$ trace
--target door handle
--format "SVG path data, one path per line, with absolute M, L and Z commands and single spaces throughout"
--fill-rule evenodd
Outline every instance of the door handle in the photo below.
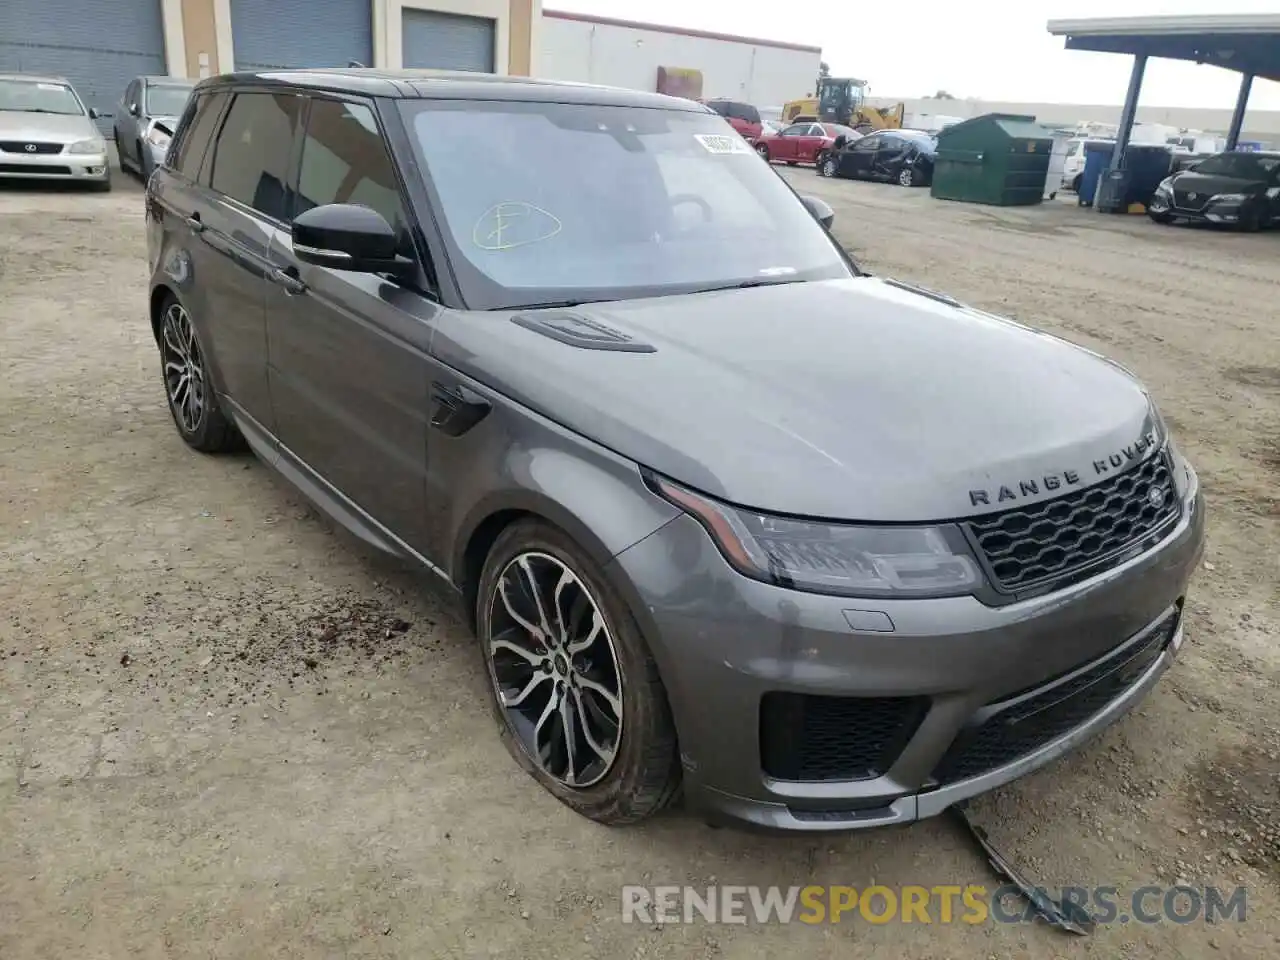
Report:
M 435 408 L 431 421 L 432 427 L 451 437 L 458 437 L 470 430 L 486 417 L 492 408 L 490 401 L 474 390 L 461 384 L 447 385 L 434 381 L 431 390 L 431 398 Z
M 284 268 L 273 269 L 271 275 L 273 281 L 284 288 L 286 295 L 299 295 L 306 292 L 309 286 L 299 277 L 296 267 L 289 266 Z
M 186 223 L 193 233 L 199 234 L 205 230 L 205 226 L 202 221 L 200 214 L 197 211 L 185 218 Z

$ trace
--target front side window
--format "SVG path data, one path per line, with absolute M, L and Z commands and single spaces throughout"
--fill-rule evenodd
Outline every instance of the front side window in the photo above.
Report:
M 793 124 L 784 129 L 781 135 L 785 137 L 798 137 L 807 135 L 811 125 L 807 122 Z
M 394 227 L 402 231 L 406 224 L 393 165 L 372 111 L 367 105 L 317 98 L 312 103 L 303 144 L 297 197 L 294 215 L 317 206 L 335 203 L 367 205 L 381 214 Z
M 405 100 L 400 103 L 416 154 L 437 196 L 435 211 L 467 303 L 476 308 L 511 308 L 555 301 L 604 300 L 684 292 L 745 283 L 757 284 L 850 276 L 850 269 L 831 240 L 778 175 L 739 137 L 727 135 L 720 121 L 703 113 L 581 104 Z
M 11 112 L 64 115 L 84 115 L 86 111 L 78 97 L 69 85 L 62 83 L 7 78 L 0 80 L 0 112 Z
M 856 152 L 873 152 L 877 150 L 883 138 L 875 136 L 866 136 L 856 141 L 853 145 L 852 149 Z
M 288 221 L 290 201 L 287 191 L 288 171 L 293 137 L 302 98 L 287 94 L 241 93 L 235 96 L 215 144 L 210 184 L 213 189 L 279 221 Z
M 192 90 L 192 86 L 168 84 L 154 84 L 146 87 L 146 100 L 144 113 L 152 117 L 173 117 L 180 116 L 184 110 Z
M 1208 158 L 1195 166 L 1195 173 L 1206 174 L 1248 180 L 1267 180 L 1280 166 L 1280 158 L 1260 156 L 1244 152 L 1227 152 Z

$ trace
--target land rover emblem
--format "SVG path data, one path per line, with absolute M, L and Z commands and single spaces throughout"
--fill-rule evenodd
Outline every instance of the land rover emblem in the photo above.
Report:
M 36 152 L 37 148 L 36 144 L 32 143 L 27 143 L 25 147 L 26 152 L 32 153 Z
M 1152 487 L 1147 494 L 1147 498 L 1149 502 L 1153 507 L 1158 508 L 1163 507 L 1166 497 L 1164 490 L 1160 487 Z

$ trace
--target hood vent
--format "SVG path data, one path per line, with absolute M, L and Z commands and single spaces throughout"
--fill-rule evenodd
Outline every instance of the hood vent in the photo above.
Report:
M 511 318 L 513 323 L 568 345 L 582 349 L 639 353 L 652 353 L 657 351 L 653 345 L 638 341 L 626 334 L 597 321 L 570 313 L 559 312 L 533 315 L 519 314 Z

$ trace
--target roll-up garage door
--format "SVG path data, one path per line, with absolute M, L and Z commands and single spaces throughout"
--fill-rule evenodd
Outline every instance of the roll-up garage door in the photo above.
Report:
M 402 24 L 402 62 L 405 67 L 491 72 L 495 70 L 495 22 L 490 19 L 457 15 L 408 8 L 404 8 Z
M 112 114 L 134 76 L 167 74 L 160 0 L 59 0 L 0 0 L 0 73 L 9 72 L 54 75 L 68 78 L 87 105 Z M 111 119 L 99 120 L 100 129 L 110 135 Z
M 352 60 L 367 66 L 373 66 L 371 12 L 372 0 L 231 0 L 231 15 L 235 64 L 238 70 L 347 67 Z

